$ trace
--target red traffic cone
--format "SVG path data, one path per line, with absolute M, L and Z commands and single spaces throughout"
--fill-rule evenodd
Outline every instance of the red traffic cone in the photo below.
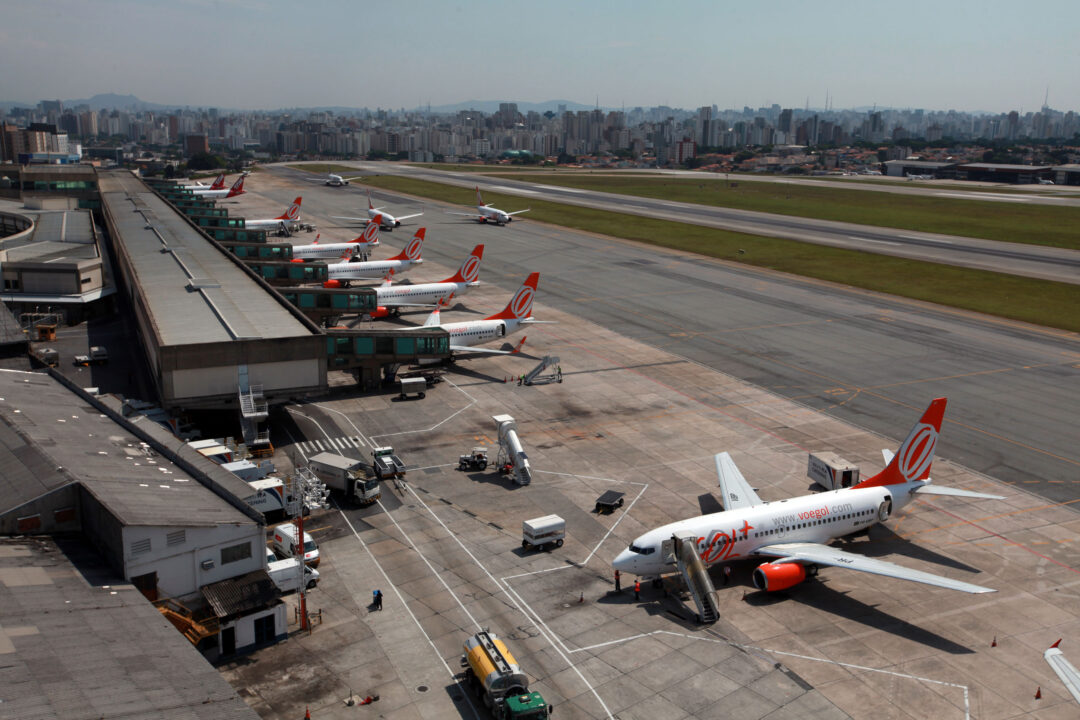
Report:
M 305 715 L 304 720 L 311 720 L 311 717 L 310 712 L 308 707 L 306 707 L 305 710 Z
M 1035 699 L 1041 699 L 1042 695 L 1041 694 L 1041 686 L 1039 686 L 1035 695 Z
M 583 592 L 581 592 L 579 598 L 579 604 L 584 602 Z
M 992 641 L 991 646 L 992 647 L 997 647 L 996 636 L 997 635 L 995 635 Z

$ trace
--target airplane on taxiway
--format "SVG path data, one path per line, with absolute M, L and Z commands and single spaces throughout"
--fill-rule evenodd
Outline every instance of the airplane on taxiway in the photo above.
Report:
M 766 558 L 753 572 L 754 586 L 765 591 L 781 591 L 800 583 L 820 565 L 839 567 L 973 593 L 995 592 L 996 590 L 916 570 L 832 547 L 828 543 L 835 539 L 863 531 L 887 518 L 919 495 L 941 495 L 988 499 L 1004 499 L 1000 496 L 932 485 L 929 473 L 947 401 L 944 397 L 932 401 L 895 455 L 883 450 L 887 465 L 884 470 L 852 487 L 764 503 L 741 474 L 726 451 L 715 456 L 724 511 L 664 525 L 639 536 L 614 559 L 613 566 L 622 572 L 653 579 L 676 569 L 672 555 L 673 537 L 692 539 L 705 566 L 748 558 Z
M 530 209 L 520 210 L 512 212 L 506 212 L 493 207 L 489 204 L 484 203 L 478 187 L 476 187 L 477 207 L 477 213 L 472 213 L 448 212 L 448 214 L 473 218 L 480 223 L 494 223 L 500 226 L 512 222 L 513 218 L 512 216 L 530 211 Z
M 358 217 L 336 216 L 332 216 L 333 219 L 345 220 L 352 222 L 371 223 L 378 222 L 382 230 L 392 231 L 394 228 L 402 226 L 402 221 L 416 217 L 421 216 L 423 212 L 397 217 L 393 216 L 386 212 L 381 208 L 374 207 L 371 200 L 370 191 L 368 191 L 369 208 L 367 211 L 367 217 L 362 218 Z
M 420 227 L 402 252 L 387 260 L 378 261 L 333 263 L 328 265 L 328 280 L 323 283 L 324 288 L 337 288 L 348 287 L 352 280 L 375 280 L 387 278 L 390 273 L 400 274 L 423 262 L 421 255 L 426 229 Z
M 316 260 L 328 258 L 338 258 L 342 261 L 346 261 L 357 255 L 364 257 L 368 256 L 373 248 L 380 246 L 377 224 L 372 224 L 365 228 L 362 235 L 348 242 L 332 243 L 320 243 L 318 234 L 313 243 L 308 245 L 293 245 L 293 262 L 302 262 L 306 260 Z

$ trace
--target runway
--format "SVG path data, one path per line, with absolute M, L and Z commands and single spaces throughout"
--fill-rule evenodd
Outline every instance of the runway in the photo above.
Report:
M 452 207 L 425 201 L 421 220 L 428 228 L 424 266 L 409 274 L 413 283 L 441 279 L 478 241 L 487 243 L 480 279 L 511 293 L 529 271 L 540 271 L 537 318 L 548 305 L 757 385 L 776 394 L 891 438 L 933 397 L 945 395 L 951 400 L 939 448 L 940 456 L 1060 502 L 1075 500 L 1080 455 L 1075 410 L 1080 404 L 1080 339 L 1074 334 L 664 250 L 526 221 L 504 227 L 482 226 L 444 214 Z M 304 188 L 304 217 L 317 223 L 325 242 L 353 237 L 354 230 L 334 226 L 329 215 L 356 215 L 367 203 L 360 187 L 332 188 L 307 182 Z M 277 171 L 253 176 L 249 193 L 237 203 L 259 217 L 295 197 L 298 171 Z M 395 213 L 415 212 L 418 201 L 376 191 L 375 200 Z M 407 242 L 411 227 L 383 234 L 384 247 L 374 259 L 391 256 Z M 457 309 L 445 312 L 447 321 L 470 316 Z M 797 429 L 775 428 L 789 438 Z M 419 312 L 408 319 L 423 322 Z
M 850 249 L 1076 284 L 1080 284 L 1080 251 L 830 221 L 676 202 L 496 178 L 481 174 L 438 171 L 400 163 L 361 163 L 354 163 L 360 174 L 382 174 L 399 176 L 521 196 L 525 208 L 530 199 L 562 203 L 759 235 L 788 239 Z M 306 184 L 322 181 L 319 175 L 277 166 L 273 171 L 288 174 Z M 965 197 L 986 195 L 990 193 L 967 193 Z M 1035 201 L 1035 196 L 1021 199 Z

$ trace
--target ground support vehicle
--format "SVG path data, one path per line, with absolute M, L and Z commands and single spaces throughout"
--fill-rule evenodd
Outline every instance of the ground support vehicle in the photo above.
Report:
M 377 478 L 373 478 L 363 462 L 334 453 L 322 452 L 309 458 L 309 468 L 316 477 L 331 490 L 344 494 L 346 500 L 361 505 L 370 505 L 381 498 L 381 489 Z
M 405 467 L 403 462 L 394 453 L 393 447 L 388 446 L 374 448 L 372 452 L 374 473 L 377 478 L 381 480 L 389 478 L 400 478 L 405 476 Z
M 458 470 L 476 470 L 481 471 L 485 470 L 488 464 L 488 459 L 487 448 L 482 446 L 473 447 L 469 454 L 459 456 Z
M 495 634 L 488 631 L 481 631 L 471 636 L 465 643 L 461 664 L 465 669 L 465 683 L 477 694 L 496 720 L 539 720 L 551 714 L 552 709 L 539 692 L 529 692 L 527 678 L 503 642 Z
M 534 548 L 545 550 L 562 546 L 565 538 L 565 520 L 556 514 L 523 521 L 523 532 L 522 548 L 526 550 Z

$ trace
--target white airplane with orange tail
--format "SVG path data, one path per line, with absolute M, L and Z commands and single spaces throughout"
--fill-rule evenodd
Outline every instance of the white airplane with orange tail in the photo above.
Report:
M 222 187 L 218 188 L 211 188 L 189 187 L 188 189 L 201 198 L 210 199 L 223 199 L 237 196 L 245 193 L 243 186 L 246 176 L 243 173 L 234 183 L 230 188 L 224 188 L 222 183 Z
M 326 288 L 337 288 L 348 287 L 351 281 L 384 279 L 392 274 L 401 274 L 424 262 L 421 257 L 426 228 L 419 228 L 402 252 L 388 260 L 360 262 L 342 262 L 328 265 L 328 280 L 322 284 Z
M 527 325 L 551 322 L 534 320 L 531 316 L 533 299 L 538 285 L 539 273 L 534 271 L 527 278 L 502 311 L 479 320 L 449 323 L 442 323 L 440 315 L 441 307 L 437 308 L 420 327 L 439 327 L 449 332 L 450 340 L 449 349 L 454 354 L 468 353 L 489 354 L 517 354 L 523 345 L 525 337 L 510 351 L 472 347 L 473 346 L 507 337 Z
M 300 221 L 300 214 L 302 198 L 298 196 L 294 200 L 282 214 L 274 218 L 245 220 L 245 228 L 251 230 L 278 230 L 283 229 L 288 230 L 296 226 Z
M 334 219 L 346 220 L 352 222 L 373 223 L 377 223 L 382 230 L 390 231 L 402 225 L 402 221 L 416 217 L 421 216 L 422 212 L 414 214 L 397 217 L 393 216 L 386 212 L 381 208 L 374 207 L 371 198 L 370 191 L 368 191 L 369 207 L 366 218 L 354 217 L 331 216 Z
M 318 234 L 314 243 L 307 245 L 293 245 L 293 262 L 303 262 L 307 260 L 317 260 L 329 258 L 337 258 L 345 262 L 358 255 L 365 258 L 369 255 L 374 248 L 380 246 L 377 224 L 370 224 L 360 236 L 350 241 L 341 243 L 320 243 Z
M 219 190 L 225 188 L 225 174 L 223 173 L 217 176 L 212 184 L 208 186 L 203 184 L 201 181 L 197 181 L 193 184 L 183 186 L 197 194 L 210 190 Z
M 998 496 L 932 485 L 929 473 L 947 402 L 944 397 L 933 400 L 895 455 L 883 450 L 887 465 L 882 471 L 852 487 L 778 501 L 763 502 L 740 473 L 727 452 L 715 456 L 724 511 L 672 523 L 642 534 L 614 559 L 613 566 L 617 570 L 645 577 L 659 578 L 663 573 L 675 571 L 675 560 L 672 555 L 673 537 L 692 540 L 705 566 L 756 557 L 771 558 L 753 570 L 753 585 L 764 591 L 781 591 L 800 583 L 820 565 L 839 567 L 973 593 L 987 593 L 995 590 L 844 551 L 827 545 L 834 539 L 862 531 L 889 518 L 891 514 L 921 494 L 947 495 L 969 498 L 1004 499 Z
M 397 286 L 392 286 L 392 276 L 386 280 L 382 286 L 376 288 L 378 307 L 377 314 L 372 317 L 382 317 L 389 314 L 396 314 L 396 309 L 403 307 L 441 307 L 447 305 L 454 298 L 464 294 L 470 289 L 479 285 L 479 267 L 485 246 L 479 243 L 462 264 L 455 274 L 439 282 Z
M 448 214 L 469 217 L 474 219 L 480 223 L 485 223 L 492 222 L 500 226 L 512 222 L 512 216 L 530 211 L 530 209 L 520 210 L 509 213 L 495 208 L 490 205 L 483 202 L 478 186 L 475 188 L 477 200 L 477 213 L 448 212 Z

